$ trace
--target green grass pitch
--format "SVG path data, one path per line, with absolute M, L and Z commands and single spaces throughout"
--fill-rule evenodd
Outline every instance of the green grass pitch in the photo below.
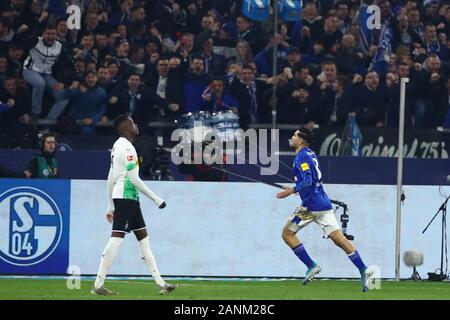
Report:
M 209 300 L 236 300 L 240 299 L 247 300 L 253 299 L 260 300 L 275 300 L 346 299 L 350 300 L 357 299 L 420 299 L 432 300 L 437 299 L 450 299 L 450 282 L 424 282 L 401 281 L 397 283 L 393 281 L 381 281 L 381 289 L 371 291 L 364 293 L 360 291 L 360 281 L 330 280 L 316 280 L 304 287 L 299 280 L 267 281 L 226 281 L 198 280 L 168 281 L 180 285 L 176 291 L 168 295 L 163 296 L 157 295 L 155 282 L 148 280 L 108 280 L 106 285 L 109 289 L 119 292 L 118 296 L 101 297 L 90 294 L 90 290 L 93 280 L 81 280 L 81 289 L 68 290 L 66 286 L 66 279 L 47 279 L 5 278 L 0 280 L 0 300 L 10 299 L 61 300 L 129 300 L 152 299 L 175 300 L 194 300 L 198 299 Z

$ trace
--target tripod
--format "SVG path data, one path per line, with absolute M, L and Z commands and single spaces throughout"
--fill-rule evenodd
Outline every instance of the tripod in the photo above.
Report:
M 350 240 L 354 240 L 354 236 L 349 234 L 347 234 L 347 225 L 349 221 L 349 215 L 347 214 L 348 208 L 348 207 L 345 203 L 335 200 L 331 200 L 331 203 L 336 205 L 336 210 L 338 210 L 341 206 L 343 209 L 343 214 L 341 214 L 340 219 L 342 226 L 342 232 L 346 239 Z
M 428 272 L 429 280 L 440 281 L 445 280 L 447 277 L 448 260 L 447 255 L 447 242 L 446 225 L 447 203 L 450 199 L 449 195 L 444 202 L 443 202 L 438 210 L 431 220 L 422 232 L 424 234 L 428 228 L 441 211 L 442 211 L 441 237 L 441 260 L 440 269 L 440 273 L 436 273 Z M 445 273 L 443 269 L 444 265 L 444 251 L 445 253 L 446 266 Z

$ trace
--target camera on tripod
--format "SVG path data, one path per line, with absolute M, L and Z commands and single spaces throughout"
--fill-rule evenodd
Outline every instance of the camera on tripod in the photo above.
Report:
M 350 240 L 354 240 L 354 236 L 349 234 L 347 234 L 347 228 L 349 220 L 349 215 L 347 214 L 348 208 L 348 206 L 344 203 L 340 201 L 335 200 L 331 200 L 331 203 L 336 205 L 336 207 L 335 211 L 336 211 L 341 207 L 343 208 L 343 212 L 340 217 L 340 220 L 342 228 L 342 232 L 346 239 Z
M 346 212 L 346 210 L 344 207 L 344 212 L 340 217 L 340 223 L 341 221 L 343 235 L 349 240 L 354 240 L 354 236 L 352 235 L 347 234 L 347 225 L 349 221 L 349 216 Z
M 150 167 L 149 173 L 151 180 L 168 180 L 173 181 L 174 179 L 170 168 L 171 166 L 171 156 L 170 152 L 159 146 L 153 149 L 154 160 Z

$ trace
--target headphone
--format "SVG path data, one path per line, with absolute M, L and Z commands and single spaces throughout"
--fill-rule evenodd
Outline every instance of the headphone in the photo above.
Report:
M 43 151 L 44 147 L 45 140 L 49 137 L 54 137 L 56 141 L 56 134 L 52 133 L 47 131 L 48 132 L 42 132 L 38 134 L 38 146 L 41 151 Z

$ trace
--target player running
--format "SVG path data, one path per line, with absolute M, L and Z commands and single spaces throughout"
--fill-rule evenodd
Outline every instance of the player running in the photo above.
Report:
M 113 223 L 111 237 L 104 250 L 102 256 L 96 279 L 91 292 L 100 295 L 111 295 L 116 294 L 103 286 L 107 273 L 113 262 L 127 232 L 133 231 L 138 241 L 141 256 L 148 267 L 158 287 L 158 294 L 165 294 L 175 290 L 177 286 L 166 283 L 161 277 L 154 257 L 150 247 L 146 226 L 140 207 L 138 190 L 145 194 L 162 210 L 167 204 L 148 188 L 139 177 L 139 173 L 137 153 L 132 143 L 139 131 L 132 119 L 127 115 L 120 115 L 114 121 L 114 127 L 120 138 L 114 143 L 111 155 L 111 164 L 109 172 L 107 185 L 109 204 L 109 208 L 106 216 L 108 221 Z
M 351 261 L 358 269 L 361 275 L 362 285 L 362 292 L 368 291 L 373 275 L 373 271 L 368 270 L 355 247 L 348 241 L 342 233 L 334 214 L 330 200 L 323 189 L 322 182 L 322 175 L 316 154 L 309 147 L 312 141 L 313 135 L 312 131 L 304 127 L 302 127 L 294 133 L 291 139 L 291 147 L 295 150 L 297 154 L 294 161 L 293 170 L 295 177 L 296 186 L 293 188 L 288 187 L 281 192 L 277 193 L 277 198 L 281 199 L 298 192 L 303 202 L 290 217 L 283 230 L 282 237 L 286 244 L 292 249 L 294 253 L 308 268 L 303 283 L 305 285 L 312 281 L 315 275 L 317 275 L 321 270 L 320 266 L 311 259 L 303 245 L 295 234 L 302 228 L 314 221 L 322 227 L 327 237 L 331 238 L 332 241 L 346 253 Z

